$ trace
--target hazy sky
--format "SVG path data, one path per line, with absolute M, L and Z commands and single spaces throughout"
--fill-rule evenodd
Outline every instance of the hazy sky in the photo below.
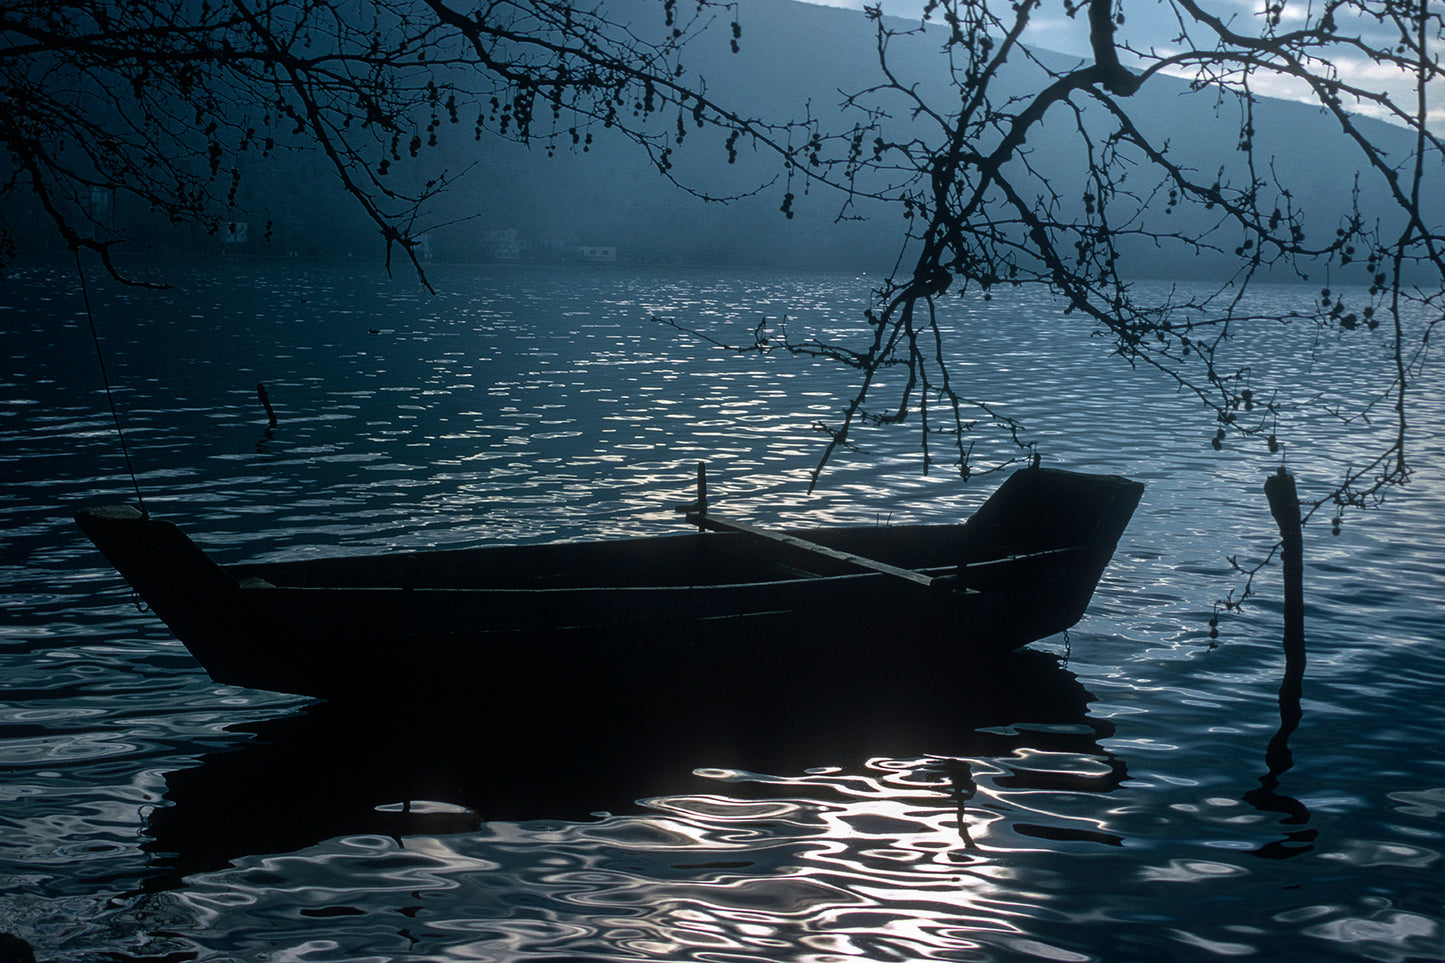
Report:
M 1123 0 L 1120 8 L 1126 18 L 1120 33 L 1124 41 L 1137 49 L 1166 48 L 1178 32 L 1178 24 L 1171 14 L 1171 5 L 1161 0 Z M 1087 19 L 1081 14 L 1072 20 L 1064 14 L 1062 0 L 1050 0 L 1031 18 L 1030 39 L 1034 46 L 1083 57 L 1089 55 Z M 1336 60 L 1343 80 L 1372 91 L 1392 90 L 1407 108 L 1413 105 L 1414 97 L 1409 79 L 1360 57 Z M 1205 0 L 1203 6 L 1226 22 L 1233 22 L 1242 33 L 1254 32 L 1263 7 L 1263 0 Z M 1310 99 L 1300 87 L 1260 76 L 1254 90 L 1259 95 L 1294 99 Z M 885 15 L 917 20 L 921 14 L 925 0 L 880 0 Z M 1291 19 L 1301 19 L 1309 7 L 1308 0 L 1287 0 L 1283 17 L 1287 28 Z M 808 0 L 819 4 L 862 10 L 864 0 Z M 1432 110 L 1436 127 L 1445 124 L 1445 92 L 1436 97 L 1442 105 Z M 1367 37 L 1368 29 L 1363 25 L 1352 32 Z M 1362 107 L 1361 113 L 1377 113 Z M 1341 24 L 1342 34 L 1348 28 Z

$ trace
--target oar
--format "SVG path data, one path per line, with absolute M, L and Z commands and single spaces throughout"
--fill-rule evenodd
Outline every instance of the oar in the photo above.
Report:
M 721 532 L 736 532 L 770 540 L 798 550 L 825 557 L 865 571 L 876 572 L 926 588 L 954 588 L 960 580 L 956 574 L 936 577 L 816 543 L 794 535 L 763 528 L 748 523 L 726 519 L 708 513 L 705 464 L 698 463 L 698 500 L 694 504 L 677 506 L 676 511 L 686 513 L 687 520 L 702 529 Z

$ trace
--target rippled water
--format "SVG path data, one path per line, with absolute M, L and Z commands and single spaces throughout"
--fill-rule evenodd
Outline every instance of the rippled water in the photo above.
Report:
M 1028 422 L 1053 465 L 1131 474 L 1150 488 L 1083 623 L 971 678 L 897 677 L 885 638 L 838 642 L 876 648 L 878 677 L 912 692 L 906 700 L 815 689 L 744 710 L 650 713 L 645 693 L 619 693 L 617 716 L 580 718 L 546 692 L 546 652 L 532 678 L 478 679 L 476 706 L 349 716 L 293 698 L 215 685 L 129 594 L 69 521 L 77 505 L 134 498 L 114 440 L 73 270 L 40 264 L 0 281 L 0 435 L 7 472 L 0 663 L 0 929 L 31 942 L 39 960 L 878 960 L 1441 959 L 1445 753 L 1441 749 L 1445 570 L 1445 388 L 1422 381 L 1416 481 L 1382 512 L 1307 531 L 1310 662 L 1288 767 L 1265 753 L 1282 724 L 1275 696 L 1282 668 L 1274 579 L 1211 647 L 1205 625 L 1213 600 L 1238 585 L 1225 559 L 1264 551 L 1274 541 L 1259 485 L 1275 463 L 1262 451 L 1209 450 L 1210 423 L 1165 383 L 1129 372 L 1073 321 L 1026 302 L 957 308 L 971 390 Z M 147 293 L 92 281 L 97 322 L 147 507 L 178 522 L 224 559 L 673 531 L 698 459 L 709 461 L 715 503 L 758 522 L 944 520 L 969 511 L 993 485 L 920 472 L 913 437 L 881 433 L 805 495 L 820 443 L 811 423 L 835 413 L 847 374 L 798 358 L 729 354 L 649 321 L 654 314 L 737 339 L 766 314 L 798 332 L 831 330 L 862 311 L 866 278 L 752 273 L 437 269 L 437 298 L 368 264 L 169 265 L 170 292 Z M 1256 377 L 1308 364 L 1312 388 L 1348 398 L 1380 348 L 1358 339 L 1312 355 L 1297 345 L 1257 362 Z M 254 391 L 265 382 L 280 421 L 269 433 Z M 1309 429 L 1325 448 L 1345 443 L 1323 422 Z M 1301 486 L 1321 484 L 1301 459 Z

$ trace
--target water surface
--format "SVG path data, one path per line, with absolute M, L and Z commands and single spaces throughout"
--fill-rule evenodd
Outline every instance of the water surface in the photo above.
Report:
M 1273 572 L 1213 646 L 1206 625 L 1214 599 L 1240 586 L 1227 557 L 1258 558 L 1275 540 L 1259 486 L 1277 462 L 1262 450 L 1211 450 L 1209 420 L 1165 382 L 1132 373 L 1072 319 L 1027 301 L 957 306 L 951 321 L 967 339 L 956 377 L 1030 426 L 1051 465 L 1132 475 L 1150 486 L 1084 622 L 968 679 L 899 676 L 884 639 L 838 640 L 876 650 L 879 679 L 913 694 L 903 701 L 812 688 L 749 711 L 648 711 L 645 696 L 622 692 L 616 715 L 579 717 L 547 693 L 547 653 L 529 678 L 477 679 L 477 705 L 445 716 L 381 706 L 361 719 L 294 698 L 215 685 L 128 592 L 69 521 L 76 506 L 135 498 L 115 441 L 73 269 L 39 264 L 21 269 L 0 287 L 0 437 L 9 474 L 0 569 L 6 600 L 0 635 L 0 929 L 30 941 L 41 960 L 885 960 L 1440 960 L 1445 755 L 1441 749 L 1445 568 L 1442 385 L 1422 382 L 1416 480 L 1383 511 L 1307 530 L 1309 670 L 1287 770 L 1265 752 L 1279 728 L 1279 616 Z M 698 459 L 708 461 L 718 510 L 765 524 L 953 520 L 979 503 L 995 481 L 921 472 L 914 436 L 878 431 L 805 494 L 822 442 L 813 424 L 836 414 L 851 378 L 817 361 L 722 351 L 650 320 L 654 315 L 739 340 L 765 315 L 798 332 L 840 330 L 866 306 L 866 277 L 745 272 L 436 268 L 439 297 L 367 264 L 232 263 L 165 266 L 172 291 L 145 293 L 91 280 L 95 316 L 143 497 L 224 560 L 673 532 Z M 1361 340 L 1255 358 L 1259 379 L 1303 371 L 1319 391 L 1350 398 L 1381 345 Z M 1324 422 L 1309 437 L 1347 459 L 1349 439 Z M 256 383 L 266 383 L 280 423 L 268 432 Z M 1326 480 L 1297 465 L 1306 496 Z

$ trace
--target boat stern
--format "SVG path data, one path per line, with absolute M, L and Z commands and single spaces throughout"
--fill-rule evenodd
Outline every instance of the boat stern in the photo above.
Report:
M 238 583 L 172 523 L 156 519 L 128 505 L 109 505 L 80 510 L 74 521 L 136 593 L 182 641 L 188 644 L 203 635 L 207 627 L 224 624 L 229 604 L 239 589 Z

